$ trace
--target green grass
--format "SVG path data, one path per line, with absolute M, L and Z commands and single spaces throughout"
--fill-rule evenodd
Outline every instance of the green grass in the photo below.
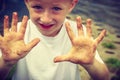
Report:
M 119 60 L 116 58 L 109 58 L 105 61 L 106 63 L 109 67 L 109 68 L 114 69 L 116 70 L 117 68 L 117 70 L 120 69 L 120 60 Z
M 115 49 L 116 48 L 114 44 L 111 42 L 103 42 L 102 45 L 103 47 L 111 49 Z
M 107 65 L 109 70 L 111 70 L 109 71 L 115 74 L 112 76 L 111 75 L 111 80 L 120 80 L 120 75 L 119 77 L 120 73 L 119 74 L 120 70 L 120 60 L 119 60 L 115 58 L 110 58 L 105 61 Z
M 113 65 L 111 66 L 116 68 L 119 67 L 120 67 L 120 60 L 119 60 L 116 58 L 108 58 L 110 59 L 106 60 L 106 63 Z

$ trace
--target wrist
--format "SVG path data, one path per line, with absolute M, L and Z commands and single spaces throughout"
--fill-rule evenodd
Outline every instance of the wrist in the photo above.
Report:
M 91 63 L 87 64 L 82 64 L 82 65 L 85 69 L 89 69 L 93 67 L 93 65 L 94 67 L 96 63 L 96 59 L 94 59 Z
M 15 63 L 8 61 L 4 60 L 1 56 L 0 61 L 0 68 L 2 68 L 11 69 L 15 64 Z

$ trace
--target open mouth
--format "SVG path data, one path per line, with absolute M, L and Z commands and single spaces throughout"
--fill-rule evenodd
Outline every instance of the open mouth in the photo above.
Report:
M 49 29 L 54 25 L 52 24 L 48 25 L 40 24 L 40 26 L 44 29 Z

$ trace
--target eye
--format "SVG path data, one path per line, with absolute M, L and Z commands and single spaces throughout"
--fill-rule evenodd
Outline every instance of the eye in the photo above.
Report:
M 36 6 L 38 5 L 32 7 L 35 9 L 42 9 L 42 7 L 40 6 Z
M 53 7 L 52 9 L 56 11 L 58 11 L 62 10 L 62 8 L 58 7 Z

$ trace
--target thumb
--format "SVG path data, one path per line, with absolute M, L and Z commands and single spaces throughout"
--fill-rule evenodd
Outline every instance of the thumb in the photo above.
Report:
M 56 63 L 57 62 L 69 61 L 69 56 L 67 55 L 60 55 L 62 56 L 58 56 L 54 58 L 54 62 Z

